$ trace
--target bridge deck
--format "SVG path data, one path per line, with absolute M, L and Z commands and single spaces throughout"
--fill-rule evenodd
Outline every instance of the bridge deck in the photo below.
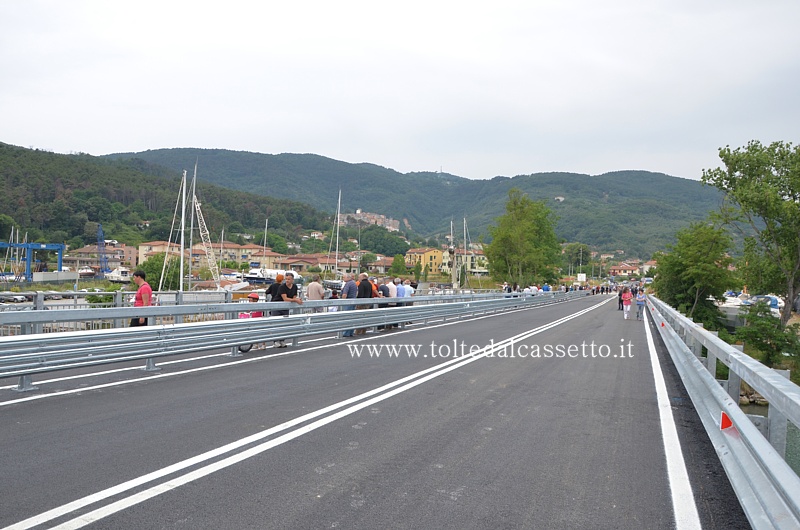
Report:
M 83 516 L 98 528 L 674 528 L 676 524 L 652 369 L 643 322 L 624 321 L 614 299 L 592 296 L 563 304 L 472 319 L 337 339 L 330 334 L 296 348 L 254 350 L 238 360 L 218 354 L 160 364 L 162 371 L 148 374 L 135 367 L 64 372 L 37 382 L 41 390 L 30 394 L 0 392 L 0 463 L 4 472 L 0 527 L 32 518 L 48 527 Z M 679 502 L 695 505 L 703 528 L 749 527 L 666 353 L 658 351 L 693 494 L 679 490 Z M 514 358 L 509 344 L 486 357 L 453 355 L 480 351 L 514 337 Z M 370 356 L 368 346 L 382 347 L 380 357 Z M 399 357 L 389 357 L 389 345 L 400 348 Z M 569 315 L 575 317 L 551 327 L 547 326 Z

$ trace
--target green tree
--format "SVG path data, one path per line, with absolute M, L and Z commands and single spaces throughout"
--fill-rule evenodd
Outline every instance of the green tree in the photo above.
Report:
M 0 214 L 0 240 L 5 240 L 7 241 L 11 233 L 11 228 L 15 225 L 14 220 L 9 216 L 5 214 Z
M 414 278 L 417 283 L 420 279 L 422 272 L 422 266 L 420 261 L 417 261 L 414 266 L 413 271 Z
M 737 260 L 737 273 L 742 284 L 747 287 L 748 292 L 762 294 L 780 292 L 784 284 L 784 278 L 779 268 L 769 257 L 765 255 L 761 246 L 752 238 L 745 238 L 743 255 Z
M 360 259 L 360 267 L 362 272 L 369 271 L 369 264 L 374 262 L 378 258 L 375 254 L 367 252 L 362 255 Z
M 727 269 L 732 260 L 728 255 L 732 242 L 730 237 L 724 229 L 704 223 L 693 223 L 686 229 L 680 230 L 676 235 L 677 241 L 675 245 L 669 247 L 669 252 L 655 255 L 659 266 L 653 285 L 660 298 L 688 316 L 703 322 L 712 329 L 716 329 L 718 325 L 719 311 L 713 299 L 723 299 L 724 293 L 734 282 L 733 273 Z
M 787 326 L 782 325 L 779 318 L 773 316 L 766 302 L 759 303 L 747 306 L 742 306 L 742 314 L 745 318 L 746 324 L 737 328 L 735 334 L 736 338 L 745 342 L 763 354 L 761 361 L 770 368 L 783 361 L 783 354 L 788 353 L 796 357 L 800 351 L 800 325 L 794 324 Z
M 79 236 L 77 236 L 72 238 L 66 242 L 68 249 L 76 249 L 80 248 L 84 246 L 84 240 Z
M 494 221 L 498 224 L 488 228 L 492 241 L 485 249 L 489 270 L 494 278 L 524 285 L 554 280 L 560 259 L 560 250 L 555 233 L 556 218 L 543 201 L 535 202 L 515 187 L 508 192 L 505 214 Z
M 800 289 L 800 147 L 793 147 L 791 143 L 775 142 L 766 147 L 757 141 L 750 141 L 746 147 L 733 150 L 728 147 L 719 149 L 719 156 L 725 167 L 703 171 L 702 182 L 712 185 L 725 193 L 725 201 L 718 215 L 726 225 L 746 237 L 752 235 L 763 254 L 779 269 L 783 279 L 783 286 L 779 293 L 783 296 L 785 304 L 781 317 L 781 324 L 785 327 L 791 315 L 791 305 Z
M 591 269 L 591 251 L 588 245 L 581 243 L 569 243 L 564 248 L 563 256 L 568 269 L 573 271 L 573 273 L 585 271 L 587 264 Z
M 408 249 L 408 245 L 404 240 L 394 233 L 390 232 L 385 228 L 377 225 L 371 225 L 361 229 L 360 240 L 361 248 L 369 250 L 373 252 L 385 255 L 394 255 L 399 254 L 404 255 Z
M 138 269 L 144 271 L 146 275 L 146 281 L 150 284 L 154 291 L 159 289 L 160 285 L 162 290 L 178 290 L 180 281 L 179 264 L 179 260 L 176 256 L 171 256 L 166 268 L 162 283 L 162 271 L 164 268 L 165 253 L 158 253 L 150 257 L 139 265 Z
M 388 272 L 389 275 L 396 277 L 403 275 L 405 275 L 407 271 L 404 258 L 402 254 L 398 254 L 394 256 L 392 264 Z

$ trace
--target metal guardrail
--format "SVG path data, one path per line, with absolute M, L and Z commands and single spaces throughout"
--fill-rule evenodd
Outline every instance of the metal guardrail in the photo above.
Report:
M 295 346 L 301 337 L 358 328 L 369 328 L 384 325 L 441 320 L 561 302 L 580 296 L 586 293 L 554 293 L 546 295 L 511 297 L 499 295 L 474 295 L 466 301 L 460 296 L 445 297 L 439 296 L 404 299 L 375 299 L 329 300 L 304 303 L 300 308 L 295 303 L 237 303 L 138 308 L 86 309 L 18 312 L 0 315 L 0 322 L 18 322 L 24 317 L 27 326 L 38 327 L 50 322 L 91 318 L 125 321 L 134 317 L 183 316 L 201 313 L 223 315 L 225 319 L 203 322 L 53 333 L 32 333 L 0 338 L 0 377 L 19 377 L 18 391 L 34 390 L 31 375 L 47 372 L 142 359 L 146 361 L 145 370 L 157 370 L 154 358 L 198 352 L 216 348 L 231 348 L 230 356 L 239 356 L 238 345 L 281 340 L 292 340 Z M 274 310 L 287 309 L 295 313 L 288 316 L 239 319 L 238 314 L 243 311 Z M 356 301 L 360 305 L 382 305 L 390 303 L 408 303 L 395 307 L 348 310 Z M 313 311 L 336 306 L 337 311 Z
M 784 459 L 786 444 L 787 420 L 800 427 L 800 388 L 775 371 L 768 368 L 676 311 L 657 298 L 648 295 L 648 308 L 716 451 L 750 523 L 755 528 L 800 528 L 800 478 Z M 758 426 L 738 407 L 740 381 L 746 382 L 769 401 L 769 423 Z M 717 381 L 715 377 L 717 359 L 729 368 L 729 380 Z M 722 422 L 723 413 L 732 421 L 732 427 L 725 427 Z M 704 347 L 708 356 L 700 357 Z
M 104 313 L 105 318 L 96 318 L 95 313 L 48 313 L 52 318 L 40 317 L 29 319 L 30 311 L 46 310 L 51 311 L 67 310 L 74 311 L 86 311 L 99 308 L 111 309 L 132 307 L 134 293 L 121 291 L 109 292 L 82 292 L 59 293 L 57 301 L 49 298 L 53 294 L 39 291 L 34 293 L 21 293 L 32 299 L 25 303 L 3 304 L 0 308 L 0 336 L 36 333 L 76 331 L 124 327 L 133 315 L 110 312 Z M 211 304 L 227 304 L 245 301 L 243 292 L 237 300 L 231 291 L 160 291 L 154 293 L 155 305 L 164 307 L 171 306 L 207 306 Z M 204 310 L 195 313 L 182 311 L 174 311 L 153 315 L 155 324 L 169 324 L 230 318 L 224 311 L 215 313 Z M 463 290 L 457 294 L 440 292 L 429 296 L 414 296 L 411 300 L 426 303 L 445 300 L 469 300 L 495 298 L 504 295 L 497 291 Z M 320 302 L 306 301 L 300 311 L 310 312 L 312 307 L 320 307 Z M 323 300 L 325 306 L 350 305 L 342 300 Z M 93 295 L 111 300 L 107 302 L 91 303 L 85 300 Z M 292 312 L 298 312 L 297 305 L 291 304 Z M 65 319 L 58 315 L 69 315 Z M 271 310 L 279 307 L 270 305 Z M 256 305 L 251 308 L 264 307 Z

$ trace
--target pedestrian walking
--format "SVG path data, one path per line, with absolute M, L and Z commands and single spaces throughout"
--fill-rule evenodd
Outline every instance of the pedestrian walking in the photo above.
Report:
M 633 296 L 629 288 L 625 287 L 622 291 L 621 296 L 620 296 L 623 306 L 624 319 L 629 319 L 629 314 L 631 305 L 631 301 Z
M 637 293 L 636 297 L 637 313 L 636 319 L 640 320 L 644 319 L 644 311 L 646 299 L 646 296 L 643 288 Z
M 152 287 L 145 281 L 146 273 L 141 270 L 137 270 L 132 275 L 133 281 L 137 286 L 137 291 L 134 300 L 134 307 L 147 307 L 152 305 Z M 130 327 L 144 326 L 148 326 L 148 319 L 145 317 L 133 317 L 130 322 Z

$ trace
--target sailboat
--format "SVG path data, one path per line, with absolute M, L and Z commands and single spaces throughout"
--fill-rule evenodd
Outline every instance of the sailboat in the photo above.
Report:
M 275 280 L 275 276 L 269 277 L 267 269 L 263 268 L 263 263 L 259 262 L 259 267 L 250 269 L 243 277 L 244 281 L 254 285 L 263 284 L 272 284 Z M 266 259 L 266 258 L 268 223 L 269 219 L 267 218 L 265 222 L 265 228 L 263 244 L 263 258 Z
M 327 255 L 329 260 L 334 241 L 336 241 L 334 265 L 334 276 L 332 280 L 323 280 L 323 286 L 327 289 L 335 289 L 339 290 L 343 287 L 344 283 L 340 276 L 338 268 L 339 258 L 339 225 L 341 209 L 341 189 L 339 189 L 336 214 L 334 221 L 335 233 L 335 238 L 334 235 L 334 228 L 332 228 L 331 235 L 331 241 Z

